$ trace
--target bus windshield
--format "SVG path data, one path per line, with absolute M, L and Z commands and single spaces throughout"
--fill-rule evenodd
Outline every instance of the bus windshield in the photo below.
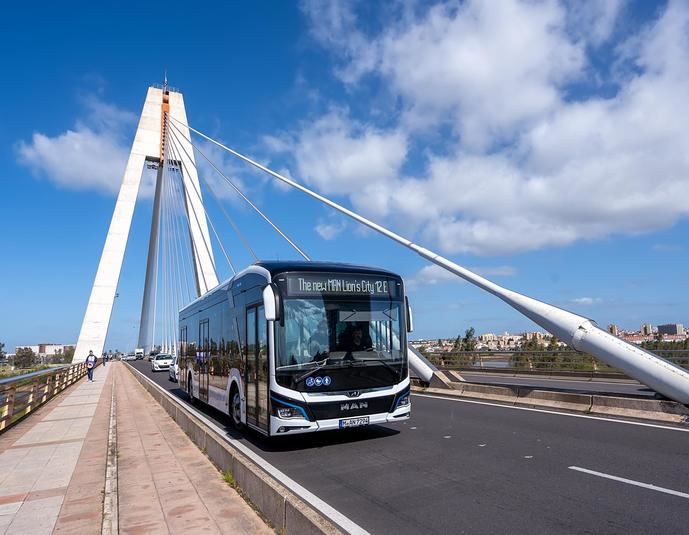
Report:
M 402 348 L 402 310 L 400 301 L 374 299 L 355 301 L 324 297 L 304 299 L 285 299 L 284 304 L 284 325 L 277 328 L 277 355 L 276 370 L 306 370 L 312 367 L 329 367 L 381 365 L 394 369 L 395 373 L 401 373 L 404 355 Z

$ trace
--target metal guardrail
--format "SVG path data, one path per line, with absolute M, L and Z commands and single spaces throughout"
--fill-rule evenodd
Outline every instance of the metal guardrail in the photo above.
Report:
M 440 369 L 517 374 L 548 375 L 567 375 L 587 377 L 612 377 L 627 378 L 623 373 L 590 355 L 573 351 L 484 351 L 445 353 L 428 353 L 424 355 Z M 657 350 L 653 352 L 681 367 L 689 370 L 689 350 Z
M 0 382 L 0 433 L 33 411 L 53 397 L 86 375 L 87 371 L 85 363 L 79 363 L 58 368 L 30 373 L 5 379 Z M 102 362 L 98 359 L 96 366 Z

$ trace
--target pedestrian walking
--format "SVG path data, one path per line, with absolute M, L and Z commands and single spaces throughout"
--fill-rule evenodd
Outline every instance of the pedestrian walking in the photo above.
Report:
M 109 354 L 105 353 L 103 355 L 103 366 L 105 367 L 108 361 L 108 355 Z
M 94 382 L 93 375 L 94 369 L 96 365 L 97 359 L 92 350 L 91 350 L 85 361 L 87 369 L 88 379 L 90 382 Z

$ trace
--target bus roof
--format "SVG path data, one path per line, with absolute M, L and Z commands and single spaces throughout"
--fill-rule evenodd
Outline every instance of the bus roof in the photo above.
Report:
M 384 269 L 366 266 L 344 263 L 305 261 L 259 261 L 255 265 L 261 266 L 271 273 L 271 276 L 285 272 L 328 272 L 332 271 L 344 273 L 375 274 L 383 274 L 396 277 L 399 277 L 399 275 Z

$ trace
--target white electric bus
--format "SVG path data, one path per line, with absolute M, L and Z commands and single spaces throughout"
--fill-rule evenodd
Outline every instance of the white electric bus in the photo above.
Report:
M 353 265 L 309 262 L 257 262 L 180 310 L 179 381 L 192 400 L 206 403 L 228 414 L 236 427 L 247 426 L 270 436 L 338 429 L 401 421 L 410 418 L 410 385 L 406 338 L 411 319 L 402 279 L 389 271 Z

